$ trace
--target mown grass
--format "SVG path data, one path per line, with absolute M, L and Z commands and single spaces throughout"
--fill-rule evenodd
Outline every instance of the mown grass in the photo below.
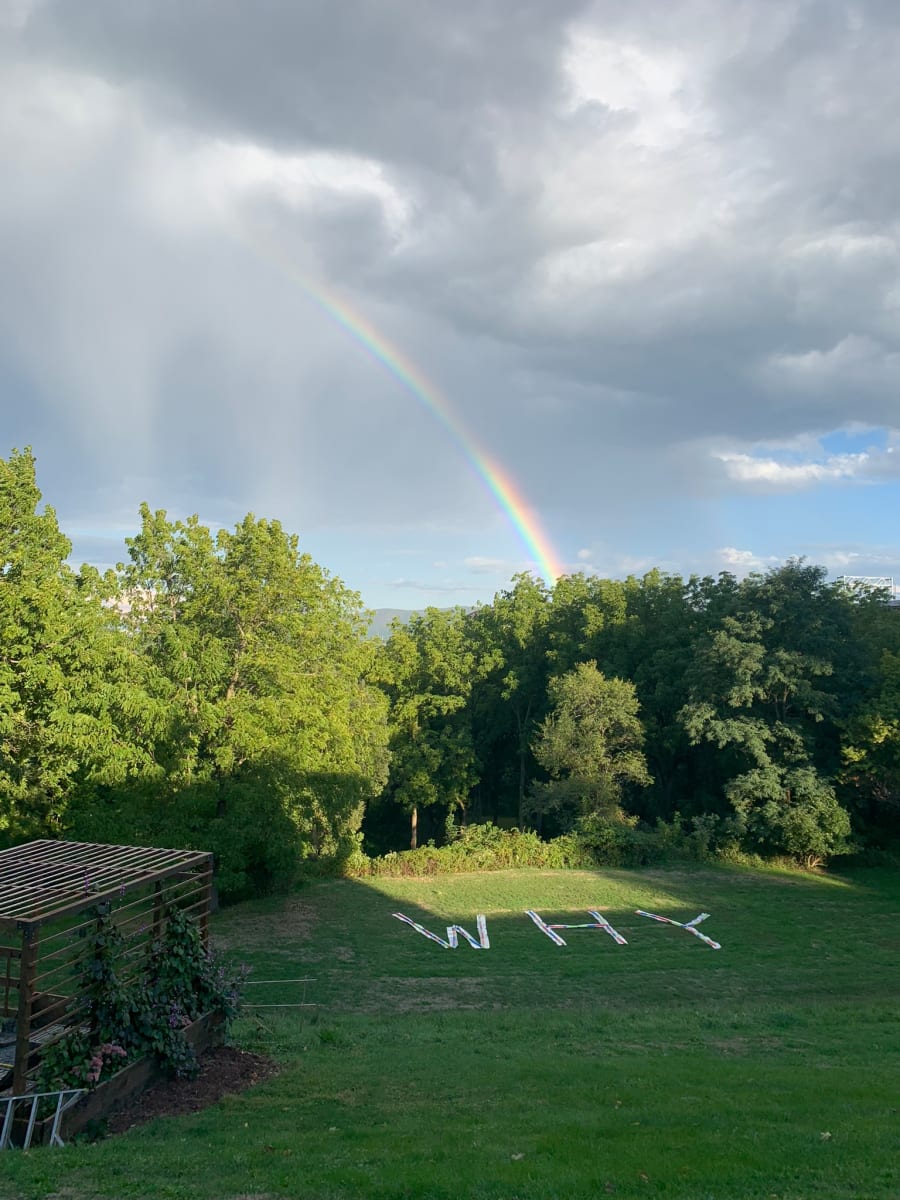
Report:
M 890 1200 L 900 1196 L 900 1038 L 898 1034 L 900 881 L 894 873 L 870 871 L 848 878 L 717 868 L 679 871 L 507 872 L 410 880 L 330 881 L 313 886 L 287 900 L 244 905 L 219 916 L 214 932 L 263 979 L 311 975 L 306 990 L 316 1009 L 262 1009 L 244 1017 L 236 1031 L 242 1044 L 271 1053 L 283 1064 L 278 1078 L 193 1117 L 163 1120 L 102 1144 L 3 1156 L 0 1194 L 19 1198 L 160 1197 L 224 1200 L 237 1197 L 426 1198 L 678 1197 L 684 1200 Z M 585 909 L 599 906 L 630 943 L 622 948 L 597 932 L 572 932 L 566 948 L 555 948 L 521 912 L 532 906 L 548 918 L 587 920 Z M 456 920 L 475 933 L 475 912 L 487 913 L 491 951 L 443 950 L 390 917 L 398 909 L 439 933 Z M 685 919 L 710 911 L 704 930 L 724 945 L 715 953 L 686 933 L 634 915 L 639 907 Z M 254 999 L 290 1003 L 301 987 L 254 988 Z

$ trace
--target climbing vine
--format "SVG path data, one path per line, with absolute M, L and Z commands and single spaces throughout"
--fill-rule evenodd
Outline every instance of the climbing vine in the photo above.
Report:
M 44 1090 L 72 1087 L 93 1087 L 126 1064 L 151 1054 L 169 1074 L 179 1077 L 195 1075 L 198 1066 L 195 1052 L 185 1036 L 185 1028 L 205 1013 L 217 1013 L 228 1023 L 238 1010 L 246 968 L 235 970 L 204 944 L 198 927 L 188 913 L 173 905 L 166 910 L 161 935 L 150 943 L 145 969 L 129 973 L 125 968 L 138 951 L 115 921 L 109 903 L 97 905 L 86 914 L 89 919 L 76 933 L 88 942 L 81 960 L 80 989 L 71 1009 L 85 1014 L 81 1024 L 43 1052 L 37 1084 Z

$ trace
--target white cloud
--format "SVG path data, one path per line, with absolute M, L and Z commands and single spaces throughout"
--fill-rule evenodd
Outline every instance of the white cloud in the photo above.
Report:
M 357 0 L 330 7 L 269 0 L 265 18 L 240 0 L 219 0 L 212 37 L 210 6 L 113 0 L 0 0 L 0 156 L 5 168 L 0 197 L 0 386 L 8 445 L 34 442 L 62 516 L 102 515 L 127 462 L 126 509 L 142 498 L 227 520 L 252 506 L 364 558 L 387 528 L 400 539 L 433 529 L 414 587 L 439 584 L 449 562 L 482 593 L 523 565 L 519 539 L 428 407 L 308 302 L 296 276 L 320 277 L 447 397 L 447 405 L 538 514 L 562 562 L 611 575 L 711 561 L 718 542 L 730 542 L 736 566 L 772 560 L 735 548 L 755 541 L 761 495 L 821 488 L 824 511 L 831 487 L 867 483 L 874 523 L 891 511 L 900 470 L 900 434 L 838 454 L 818 441 L 829 431 L 896 426 L 900 383 L 900 178 L 897 174 L 900 31 L 880 4 L 818 6 L 785 0 L 759 21 L 758 5 L 644 0 L 637 4 L 553 3 L 485 0 L 465 10 L 434 0 L 409 6 Z M 828 515 L 796 501 L 792 541 L 819 544 Z M 374 574 L 386 587 L 388 545 Z
M 641 576 L 654 567 L 658 567 L 664 570 L 673 568 L 675 564 L 662 562 L 659 557 L 613 552 L 605 548 L 602 552 L 589 552 L 590 560 L 582 556 L 582 551 L 578 555 L 579 562 L 566 566 L 567 573 L 584 572 L 593 577 L 619 579 L 629 576 Z
M 651 555 L 634 555 L 622 554 L 615 557 L 615 575 L 642 575 L 655 566 L 660 565 L 659 560 Z
M 717 551 L 721 564 L 725 567 L 738 573 L 762 570 L 777 564 L 782 561 L 779 557 L 773 555 L 765 556 L 759 555 L 750 550 L 744 550 L 733 547 L 723 547 Z
M 724 464 L 728 477 L 738 483 L 763 486 L 773 490 L 795 490 L 821 483 L 858 478 L 870 459 L 869 454 L 864 452 L 856 454 L 833 455 L 822 462 L 795 463 L 779 461 L 773 458 L 761 458 L 739 453 L 722 453 L 715 456 Z
M 425 593 L 438 598 L 454 596 L 460 594 L 468 594 L 472 596 L 479 594 L 481 590 L 478 586 L 450 581 L 445 582 L 402 578 L 390 580 L 390 588 L 400 590 L 412 590 Z
M 208 228 L 211 219 L 228 226 L 249 202 L 270 201 L 298 215 L 322 203 L 338 204 L 355 198 L 370 199 L 379 206 L 399 234 L 405 222 L 406 207 L 401 196 L 387 181 L 378 163 L 358 156 L 320 153 L 298 154 L 281 153 L 240 140 L 205 141 L 184 135 L 177 137 L 169 134 L 148 139 L 141 199 L 152 219 L 184 234 Z
M 821 436 L 806 435 L 783 441 L 777 445 L 755 446 L 752 453 L 717 449 L 712 452 L 713 459 L 723 464 L 727 479 L 751 490 L 774 492 L 798 491 L 820 485 L 854 483 L 864 485 L 900 479 L 900 431 L 894 427 L 880 430 L 851 421 L 846 423 L 843 429 L 834 431 L 835 435 L 858 438 L 868 436 L 873 444 L 866 449 L 854 452 L 828 454 L 823 451 Z
M 898 548 L 858 547 L 849 548 L 841 547 L 816 547 L 813 553 L 814 560 L 834 573 L 866 576 L 896 569 L 900 563 L 900 552 Z
M 826 350 L 816 348 L 799 353 L 779 354 L 770 357 L 762 368 L 762 377 L 771 384 L 787 385 L 800 389 L 820 388 L 824 386 L 851 385 L 900 384 L 900 353 L 892 352 L 873 337 L 849 334 Z
M 670 146 L 693 125 L 691 82 L 691 65 L 683 52 L 669 47 L 642 47 L 637 43 L 606 37 L 587 29 L 574 29 L 568 49 L 563 60 L 571 87 L 573 108 L 593 103 L 630 117 L 630 132 L 637 144 L 657 148 Z
M 789 553 L 767 554 L 734 547 L 724 547 L 716 551 L 715 569 L 725 569 L 739 576 L 754 572 L 763 572 L 778 566 L 789 557 L 801 557 L 828 570 L 832 579 L 845 577 L 894 579 L 895 585 L 900 584 L 900 545 L 830 544 L 794 544 Z

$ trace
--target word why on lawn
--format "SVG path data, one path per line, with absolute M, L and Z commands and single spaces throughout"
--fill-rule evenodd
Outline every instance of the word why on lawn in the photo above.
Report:
M 476 915 L 477 939 L 458 923 L 447 927 L 447 937 L 443 938 L 401 913 L 393 913 L 394 917 L 408 925 L 418 933 L 446 949 L 457 949 L 460 934 L 474 950 L 490 949 L 485 914 Z M 558 930 L 597 930 L 607 933 L 617 945 L 628 945 L 627 941 L 597 910 L 587 910 L 593 921 L 579 924 L 547 924 L 535 910 L 526 910 L 525 914 L 532 920 L 539 930 L 558 946 L 568 945 Z M 689 922 L 679 922 L 667 917 L 641 910 L 634 910 L 638 915 L 686 930 L 714 950 L 721 950 L 721 945 L 698 930 L 697 926 L 711 915 L 703 912 Z

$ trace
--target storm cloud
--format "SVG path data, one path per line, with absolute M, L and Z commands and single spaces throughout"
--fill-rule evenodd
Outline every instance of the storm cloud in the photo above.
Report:
M 404 585 L 439 602 L 486 596 L 530 560 L 469 461 L 476 446 L 506 470 L 539 516 L 561 559 L 573 568 L 619 573 L 657 563 L 679 571 L 759 568 L 792 553 L 900 575 L 900 549 L 886 517 L 898 497 L 898 194 L 900 17 L 885 3 L 640 0 L 632 4 L 528 0 L 315 3 L 223 0 L 9 0 L 0 10 L 0 148 L 6 168 L 0 196 L 0 391 L 6 446 L 34 444 L 45 494 L 87 556 L 99 561 L 132 525 L 139 500 L 227 524 L 249 509 L 278 517 L 374 604 L 404 604 Z M 464 431 L 462 445 L 310 297 L 321 283 L 420 370 Z

